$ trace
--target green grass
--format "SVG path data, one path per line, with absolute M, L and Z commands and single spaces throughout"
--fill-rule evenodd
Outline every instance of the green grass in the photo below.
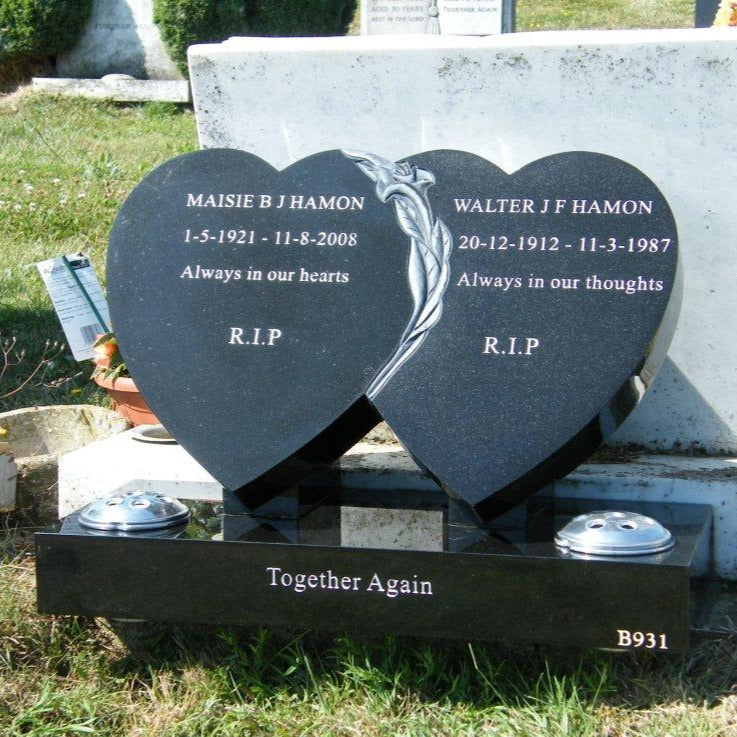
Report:
M 556 0 L 552 2 L 541 2 L 537 0 L 518 0 L 516 5 L 517 9 L 517 31 L 528 31 L 580 29 L 680 28 L 693 27 L 694 17 L 694 0 Z
M 551 2 L 541 2 L 537 0 L 516 0 L 517 31 L 585 29 L 670 28 L 693 27 L 694 13 L 694 0 L 555 0 Z M 360 6 L 350 29 L 351 33 L 360 34 Z
M 0 337 L 17 336 L 17 348 L 27 351 L 24 363 L 8 372 L 0 384 L 0 396 L 12 390 L 38 363 L 46 341 L 63 340 L 61 328 L 34 263 L 68 252 L 85 251 L 91 255 L 97 274 L 104 283 L 106 243 L 112 222 L 127 194 L 147 172 L 168 158 L 196 148 L 195 120 L 190 110 L 159 103 L 126 106 L 75 99 L 26 94 L 0 101 Z M 88 380 L 90 364 L 79 365 L 63 354 L 47 370 L 44 377 L 38 377 L 24 391 L 0 403 L 0 409 L 35 404 L 54 404 L 95 400 L 93 385 Z M 71 376 L 82 369 L 83 375 L 58 387 L 48 386 L 54 379 Z
M 0 569 L 0 734 L 6 737 L 91 734 L 101 736 L 212 737 L 323 735 L 361 736 L 430 735 L 517 737 L 717 737 L 737 734 L 737 649 L 731 640 L 700 644 L 686 659 L 510 646 L 452 644 L 391 637 L 369 641 L 351 637 L 279 636 L 235 630 L 174 629 L 138 655 L 130 655 L 103 620 L 43 617 L 35 613 L 32 557 L 8 553 Z

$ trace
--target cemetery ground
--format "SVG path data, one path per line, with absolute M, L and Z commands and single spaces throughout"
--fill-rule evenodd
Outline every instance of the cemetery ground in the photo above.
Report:
M 27 378 L 43 357 L 46 341 L 63 341 L 63 334 L 34 263 L 56 254 L 83 251 L 89 254 L 103 284 L 107 236 L 116 213 L 129 191 L 147 172 L 170 157 L 197 148 L 194 116 L 190 111 L 163 103 L 138 106 L 118 106 L 66 98 L 54 99 L 21 91 L 5 98 L 0 107 L 0 148 L 3 153 L 0 165 L 0 258 L 3 266 L 0 275 L 0 331 L 3 341 L 16 337 L 15 353 L 26 352 L 26 358 L 6 371 L 0 391 L 0 411 L 25 406 L 104 401 L 89 380 L 90 364 L 78 364 L 62 353 L 47 366 L 20 392 L 4 398 Z
M 36 614 L 32 531 L 9 515 L 0 515 L 0 735 L 263 735 L 546 735 L 714 737 L 737 734 L 737 633 L 731 632 L 716 640 L 696 640 L 687 656 L 611 653 L 525 646 L 430 642 L 408 638 L 367 638 L 184 628 L 144 630 L 143 646 L 128 652 L 106 621 L 67 617 L 42 617 Z M 23 92 L 0 100 L 0 331 L 4 340 L 14 335 L 27 357 L 2 377 L 0 395 L 17 386 L 42 358 L 46 341 L 63 339 L 34 262 L 65 252 L 88 251 L 102 281 L 107 237 L 114 216 L 130 190 L 146 173 L 168 158 L 197 148 L 194 116 L 189 110 L 161 104 L 129 106 L 41 96 Z M 90 371 L 60 354 L 21 391 L 0 401 L 0 410 L 37 404 L 104 402 L 87 378 Z M 625 24 L 624 12 L 636 13 L 634 25 L 689 25 L 692 5 L 682 1 L 621 3 L 592 3 L 607 27 Z M 521 26 L 529 28 L 593 25 L 583 3 L 534 4 L 519 2 Z

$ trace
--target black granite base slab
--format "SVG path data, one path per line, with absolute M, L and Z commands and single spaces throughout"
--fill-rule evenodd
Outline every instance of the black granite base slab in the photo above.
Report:
M 625 649 L 684 651 L 688 645 L 691 574 L 700 546 L 707 545 L 711 507 L 691 505 L 618 503 L 612 507 L 648 514 L 667 525 L 676 539 L 675 549 L 658 555 L 613 559 L 589 559 L 561 553 L 552 542 L 553 533 L 574 515 L 602 507 L 601 501 L 533 499 L 490 528 L 448 523 L 448 509 L 431 502 L 419 509 L 372 507 L 361 494 L 348 492 L 343 503 L 325 503 L 299 519 L 262 521 L 246 515 L 226 516 L 222 527 L 229 539 L 204 539 L 196 525 L 156 535 L 91 534 L 79 527 L 75 514 L 66 519 L 58 532 L 36 535 L 39 612 L 185 623 L 257 626 L 291 630 L 309 629 L 375 634 L 394 633 L 436 638 L 489 641 L 505 640 Z M 380 531 L 396 531 L 391 544 Z M 378 515 L 374 524 L 365 525 L 374 513 Z

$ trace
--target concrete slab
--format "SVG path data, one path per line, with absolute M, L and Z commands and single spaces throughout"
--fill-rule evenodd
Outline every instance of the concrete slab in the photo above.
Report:
M 130 430 L 62 456 L 59 461 L 59 517 L 63 517 L 94 500 L 108 495 L 117 490 L 139 489 L 160 491 L 181 499 L 187 499 L 220 502 L 223 487 L 178 444 L 143 443 L 134 439 L 135 430 Z
M 152 80 L 124 79 L 112 74 L 110 79 L 40 78 L 36 77 L 32 79 L 33 88 L 49 94 L 84 97 L 96 99 L 106 99 L 122 102 L 144 102 L 155 101 L 181 103 L 191 102 L 189 83 L 185 80 Z
M 134 439 L 136 431 L 132 429 L 101 441 L 93 443 L 62 456 L 59 461 L 58 500 L 59 519 L 95 500 L 117 491 L 136 488 L 166 492 L 178 498 L 218 503 L 222 502 L 222 486 L 178 444 L 145 443 Z M 331 483 L 355 484 L 360 488 L 436 488 L 399 445 L 375 445 L 359 443 L 331 468 L 324 478 Z

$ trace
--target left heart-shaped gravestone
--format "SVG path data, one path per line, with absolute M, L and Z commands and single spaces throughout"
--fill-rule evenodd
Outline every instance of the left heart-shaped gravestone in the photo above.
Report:
M 159 167 L 142 181 L 125 203 L 112 230 L 108 260 L 108 288 L 112 320 L 121 351 L 141 391 L 163 424 L 227 489 L 246 491 L 248 500 L 259 502 L 282 490 L 319 464 L 334 460 L 379 420 L 363 395 L 373 376 L 395 349 L 413 309 L 406 288 L 406 238 L 397 227 L 392 210 L 376 198 L 371 183 L 345 155 L 337 151 L 317 153 L 280 172 L 256 156 L 235 150 L 213 149 L 180 156 Z

